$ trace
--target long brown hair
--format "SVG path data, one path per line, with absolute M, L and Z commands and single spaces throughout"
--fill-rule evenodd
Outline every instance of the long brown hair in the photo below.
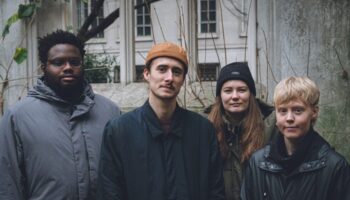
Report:
M 240 143 L 242 147 L 241 163 L 247 161 L 254 152 L 258 149 L 264 145 L 264 135 L 265 128 L 260 109 L 254 95 L 250 95 L 249 100 L 249 106 L 242 122 L 243 133 L 241 133 Z M 211 112 L 209 113 L 208 118 L 213 124 L 216 130 L 216 134 L 220 149 L 221 155 L 224 160 L 227 159 L 228 154 L 229 150 L 226 140 L 224 130 L 225 132 L 225 125 L 223 120 L 224 110 L 222 104 L 221 96 L 217 96 L 215 103 L 212 108 Z

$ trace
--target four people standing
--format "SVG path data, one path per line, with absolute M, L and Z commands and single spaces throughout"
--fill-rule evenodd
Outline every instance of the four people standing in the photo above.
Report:
M 99 199 L 103 200 L 114 199 L 186 200 L 245 199 L 350 199 L 350 194 L 347 188 L 350 183 L 350 166 L 343 157 L 331 149 L 329 145 L 313 128 L 318 115 L 319 90 L 309 78 L 291 77 L 280 82 L 276 88 L 274 98 L 277 121 L 274 117 L 274 108 L 257 99 L 255 84 L 247 64 L 238 62 L 223 67 L 218 78 L 216 90 L 216 101 L 212 109 L 208 120 L 195 113 L 182 108 L 177 103 L 176 99 L 184 82 L 188 69 L 188 60 L 185 50 L 176 44 L 166 42 L 155 45 L 148 53 L 143 74 L 149 86 L 149 94 L 148 99 L 143 106 L 120 117 L 120 110 L 115 104 L 100 95 L 94 94 L 89 84 L 85 81 L 83 63 L 85 52 L 83 43 L 71 33 L 59 30 L 39 39 L 39 56 L 44 74 L 33 88 L 28 92 L 28 96 L 6 111 L 0 122 L 0 199 L 20 200 L 33 199 Z M 263 147 L 273 136 L 277 135 L 267 146 Z M 276 134 L 275 122 L 281 134 Z M 104 129 L 105 123 L 113 117 Z M 97 170 L 99 177 L 97 182 Z

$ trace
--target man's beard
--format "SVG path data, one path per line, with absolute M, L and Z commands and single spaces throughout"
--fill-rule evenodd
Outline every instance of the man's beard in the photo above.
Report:
M 69 85 L 64 85 L 57 81 L 49 75 L 47 74 L 44 75 L 44 80 L 45 84 L 49 86 L 60 98 L 69 102 L 74 103 L 80 100 L 82 93 L 83 95 L 84 87 L 84 80 L 82 75 L 78 77 L 77 76 L 77 81 L 75 84 Z

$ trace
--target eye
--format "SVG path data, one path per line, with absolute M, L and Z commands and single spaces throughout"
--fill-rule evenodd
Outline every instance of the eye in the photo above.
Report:
M 183 70 L 178 68 L 174 68 L 172 71 L 175 76 L 181 76 L 183 74 Z
M 54 66 L 59 67 L 63 66 L 65 64 L 65 60 L 61 59 L 55 59 L 48 62 L 50 63 L 50 64 Z
M 232 92 L 232 89 L 230 88 L 223 88 L 222 92 L 228 94 Z
M 281 115 L 285 115 L 287 113 L 287 109 L 283 108 L 279 108 L 278 110 L 277 108 L 277 113 Z
M 303 108 L 295 108 L 294 111 L 294 113 L 298 114 L 302 114 L 304 110 Z
M 81 66 L 82 62 L 80 59 L 71 59 L 68 61 L 71 66 L 77 67 Z
M 158 66 L 157 70 L 162 73 L 165 73 L 167 69 L 166 66 L 161 65 L 159 66 Z
M 248 88 L 244 88 L 246 87 L 242 88 L 238 88 L 237 91 L 241 93 L 244 93 L 248 91 Z

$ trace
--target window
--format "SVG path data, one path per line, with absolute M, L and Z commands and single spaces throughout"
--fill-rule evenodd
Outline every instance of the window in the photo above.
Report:
M 219 63 L 202 63 L 198 65 L 198 76 L 201 81 L 216 81 L 217 79 L 218 74 L 219 70 Z
M 95 5 L 97 1 L 98 0 L 89 0 L 87 4 L 84 0 L 78 0 L 77 3 L 78 22 L 78 27 L 81 27 Z M 100 24 L 104 17 L 103 5 L 99 11 L 97 18 L 92 23 L 90 28 L 92 28 L 96 27 Z M 95 38 L 103 38 L 104 36 L 104 32 L 102 31 L 96 35 Z
M 203 33 L 215 33 L 216 31 L 216 0 L 200 0 L 200 32 Z
M 149 5 L 148 5 L 141 7 L 136 10 L 136 32 L 137 36 L 150 36 L 151 34 L 151 25 L 150 10 Z M 136 5 L 144 4 L 146 0 L 136 0 Z
M 136 82 L 142 82 L 144 81 L 143 72 L 145 66 L 143 65 L 138 65 L 134 66 L 136 67 Z

